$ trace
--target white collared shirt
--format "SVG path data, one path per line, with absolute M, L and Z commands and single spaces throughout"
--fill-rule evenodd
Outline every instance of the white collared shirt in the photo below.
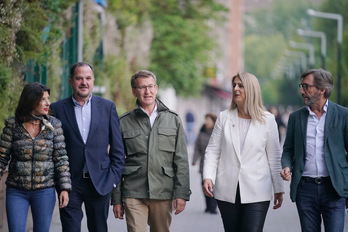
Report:
M 328 99 L 323 108 L 324 112 L 320 119 L 314 114 L 308 106 L 307 109 L 309 112 L 307 127 L 306 144 L 306 157 L 304 171 L 302 175 L 311 177 L 315 178 L 316 177 L 325 177 L 329 176 L 329 174 L 326 165 L 324 154 L 324 131 L 327 112 L 328 104 Z
M 148 114 L 141 106 L 140 108 L 149 116 L 150 120 L 151 128 L 152 128 L 156 118 L 158 115 L 158 113 L 157 104 L 156 104 L 154 109 L 150 116 Z

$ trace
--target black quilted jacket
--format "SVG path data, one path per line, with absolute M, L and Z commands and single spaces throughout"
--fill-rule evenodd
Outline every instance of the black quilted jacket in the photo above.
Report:
M 68 156 L 65 147 L 63 132 L 60 121 L 52 116 L 46 116 L 46 119 L 50 122 L 54 129 L 54 131 L 41 123 L 41 132 L 33 139 L 22 124 L 17 122 L 14 117 L 10 118 L 5 121 L 5 127 L 1 136 L 0 143 L 0 179 L 10 161 L 6 184 L 18 188 L 29 190 L 36 190 L 56 186 L 58 191 L 64 190 L 71 191 L 71 185 Z

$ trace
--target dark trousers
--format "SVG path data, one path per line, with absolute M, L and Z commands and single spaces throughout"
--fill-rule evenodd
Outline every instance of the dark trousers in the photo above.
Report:
M 270 201 L 259 202 L 255 203 L 241 204 L 239 188 L 238 185 L 235 204 L 223 201 L 217 200 L 218 205 L 221 215 L 224 227 L 225 232 L 262 232 L 267 212 L 269 207 Z
M 206 205 L 206 209 L 205 211 L 207 212 L 216 213 L 217 203 L 215 198 L 206 196 L 207 195 L 203 195 L 205 196 Z
M 63 231 L 64 232 L 81 232 L 81 221 L 83 217 L 82 204 L 83 202 L 85 206 L 85 210 L 87 218 L 87 225 L 89 232 L 108 232 L 107 221 L 108 216 L 110 201 L 110 194 L 103 196 L 97 193 L 91 180 L 92 179 L 88 179 L 82 178 L 73 188 L 69 195 L 69 203 L 67 207 L 60 209 L 60 215 Z
M 213 197 L 206 196 L 203 192 L 204 198 L 205 196 L 206 207 L 205 212 L 215 213 L 214 214 L 218 212 L 216 212 L 217 206 L 217 202 L 215 198 Z M 202 186 L 203 188 L 204 181 L 202 181 Z M 202 178 L 203 180 L 203 175 Z
M 320 232 L 322 219 L 323 218 L 325 230 L 327 232 L 344 232 L 345 208 L 346 199 L 338 195 L 333 187 L 329 177 L 324 179 L 322 183 L 318 184 L 313 178 L 306 177 L 302 177 L 297 189 L 296 204 L 299 215 L 301 226 L 303 232 Z

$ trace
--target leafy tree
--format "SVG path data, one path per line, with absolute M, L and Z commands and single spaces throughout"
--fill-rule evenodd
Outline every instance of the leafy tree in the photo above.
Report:
M 281 77 L 280 81 L 275 81 L 271 78 L 271 74 L 276 67 L 277 63 L 285 53 L 285 49 L 290 49 L 288 45 L 288 40 L 298 40 L 299 38 L 296 32 L 297 28 L 300 28 L 304 22 L 308 21 L 309 17 L 306 13 L 306 9 L 314 7 L 312 1 L 294 0 L 290 1 L 274 0 L 271 9 L 263 9 L 252 12 L 245 17 L 245 35 L 244 42 L 245 51 L 244 55 L 245 63 L 245 69 L 259 77 L 262 78 L 262 85 L 265 104 L 288 104 L 293 101 L 288 101 L 288 99 L 293 99 L 295 104 L 298 100 L 293 94 L 298 92 L 297 88 L 286 88 L 289 82 L 293 81 L 297 84 L 298 80 L 287 80 Z M 273 89 L 279 92 L 268 90 Z M 289 93 L 290 89 L 294 91 Z
M 155 73 L 158 77 L 158 83 L 162 86 L 173 86 L 178 94 L 185 96 L 199 94 L 205 79 L 203 70 L 205 69 L 209 60 L 208 52 L 214 49 L 214 38 L 210 37 L 209 34 L 211 28 L 209 23 L 212 19 L 218 21 L 223 19 L 218 14 L 226 10 L 222 5 L 216 4 L 214 0 L 201 0 L 197 1 L 185 0 L 168 0 L 164 1 L 158 0 L 116 0 L 110 2 L 107 11 L 115 17 L 117 26 L 121 36 L 116 42 L 120 49 L 120 53 L 113 62 L 110 55 L 107 59 L 116 66 L 107 65 L 109 82 L 112 89 L 112 95 L 115 101 L 123 103 L 126 108 L 131 109 L 134 105 L 134 101 L 129 99 L 134 99 L 129 90 L 130 86 L 129 84 L 131 74 L 140 69 L 149 69 Z M 131 40 L 142 42 L 141 38 L 145 30 L 151 30 L 153 35 L 151 42 L 150 57 L 146 57 L 146 54 L 139 54 L 138 57 L 127 57 L 127 43 Z M 140 59 L 148 59 L 147 63 L 141 62 Z M 118 67 L 115 75 L 116 69 L 111 67 Z
M 151 64 L 150 68 L 159 76 L 159 83 L 166 85 L 172 85 L 179 95 L 186 96 L 198 94 L 202 88 L 202 84 L 204 80 L 204 68 L 208 67 L 209 57 L 208 52 L 212 50 L 215 46 L 213 38 L 209 36 L 210 26 L 209 28 L 208 20 L 218 19 L 219 13 L 226 10 L 223 6 L 216 3 L 212 0 L 191 1 L 187 0 L 185 1 L 169 0 L 165 1 L 157 0 L 152 0 L 152 5 L 150 13 L 151 20 L 154 30 L 154 36 L 151 48 Z
M 31 0 L 5 0 L 0 2 L 0 82 L 1 92 L 0 97 L 1 101 L 0 108 L 0 121 L 13 114 L 22 88 L 24 84 L 23 74 L 26 70 L 26 65 L 29 60 L 32 60 L 39 64 L 44 63 L 50 58 L 53 52 L 52 45 L 63 35 L 61 31 L 61 18 L 62 12 L 77 0 L 53 0 L 49 1 Z M 0 129 L 4 126 L 1 122 Z
M 347 76 L 348 72 L 348 62 L 347 58 L 348 50 L 348 35 L 347 31 L 348 25 L 348 12 L 345 10 L 348 6 L 348 2 L 344 0 L 336 0 L 334 1 L 324 0 L 320 8 L 314 8 L 319 11 L 338 14 L 342 15 L 343 21 L 343 34 L 341 50 L 341 60 L 342 64 L 341 69 L 341 104 L 347 107 L 348 105 L 348 94 L 345 90 L 348 85 L 348 80 Z M 326 65 L 326 69 L 332 73 L 334 80 L 335 87 L 337 87 L 337 67 L 338 63 L 337 56 L 338 52 L 337 35 L 337 20 L 325 19 L 320 18 L 316 17 L 312 17 L 311 22 L 312 22 L 313 30 L 324 31 L 327 37 L 327 50 Z M 335 100 L 337 96 L 337 91 L 338 90 L 333 91 L 331 99 Z

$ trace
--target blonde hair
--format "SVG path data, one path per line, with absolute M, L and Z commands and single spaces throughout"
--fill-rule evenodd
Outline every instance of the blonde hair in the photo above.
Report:
M 240 79 L 244 86 L 245 93 L 246 99 L 244 105 L 244 113 L 250 115 L 250 116 L 253 122 L 255 120 L 260 122 L 261 123 L 265 123 L 265 118 L 264 120 L 265 113 L 262 102 L 261 89 L 257 78 L 252 74 L 250 73 L 240 72 L 236 74 L 238 75 L 233 76 L 232 81 L 232 89 L 233 87 L 233 83 L 236 78 L 240 78 Z M 237 106 L 232 96 L 232 101 L 230 107 L 231 111 L 238 107 Z

